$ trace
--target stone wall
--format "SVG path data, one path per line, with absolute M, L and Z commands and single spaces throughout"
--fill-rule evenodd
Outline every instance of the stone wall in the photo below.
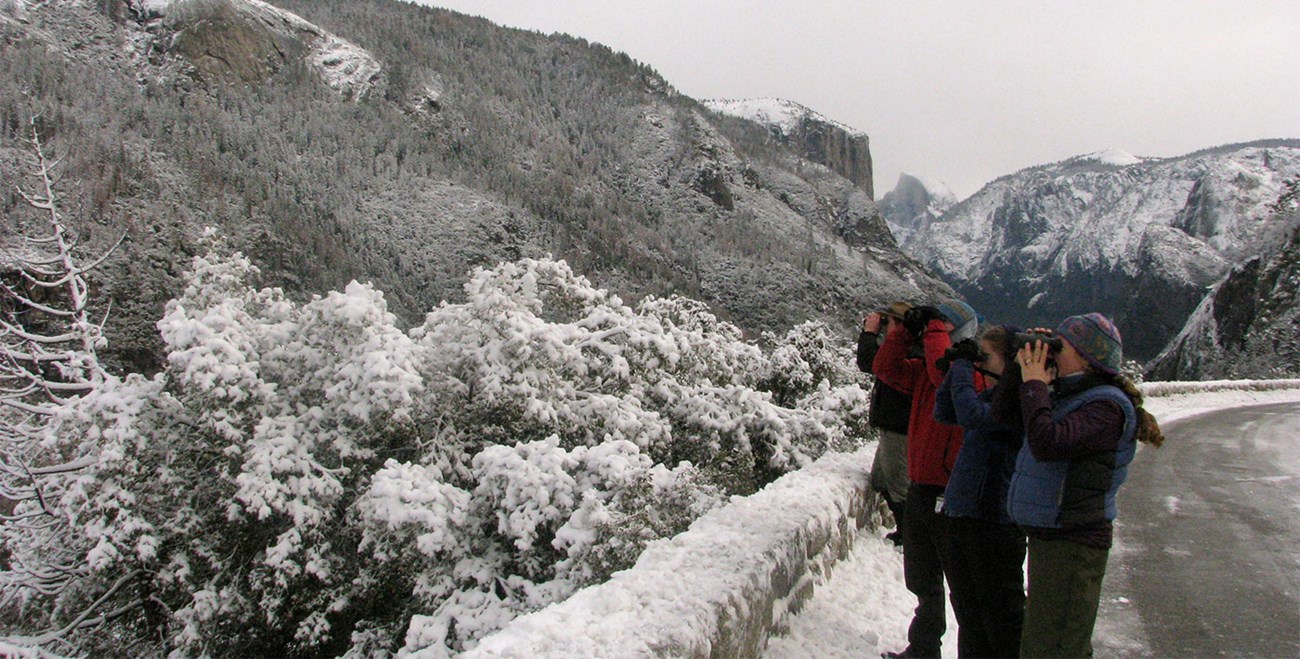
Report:
M 470 657 L 751 657 L 760 655 L 770 634 L 786 629 L 788 615 L 797 612 L 842 558 L 846 557 L 859 530 L 879 527 L 881 503 L 867 485 L 874 445 L 855 453 L 828 454 L 808 467 L 785 476 L 752 496 L 738 498 L 697 520 L 684 534 L 650 544 L 633 568 L 615 574 L 609 582 L 581 590 L 567 601 L 519 618 L 463 656 Z

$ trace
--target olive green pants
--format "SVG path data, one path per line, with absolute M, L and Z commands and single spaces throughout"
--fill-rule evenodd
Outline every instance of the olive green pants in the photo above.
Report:
M 1043 540 L 1030 537 L 1028 541 L 1028 589 L 1021 643 L 1021 657 L 1090 657 L 1094 654 L 1091 642 L 1109 550 L 1094 548 L 1064 540 Z

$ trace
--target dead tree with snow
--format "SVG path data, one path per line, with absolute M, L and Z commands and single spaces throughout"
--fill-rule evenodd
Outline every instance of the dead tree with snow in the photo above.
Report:
M 0 519 L 7 542 L 0 556 L 0 608 L 19 606 L 30 599 L 58 594 L 85 573 L 84 559 L 63 542 L 67 517 L 60 509 L 60 487 L 51 483 L 93 465 L 95 458 L 87 443 L 60 436 L 59 414 L 69 402 L 92 392 L 108 377 L 95 354 L 104 344 L 102 320 L 92 319 L 87 274 L 111 253 L 87 263 L 77 256 L 76 239 L 60 211 L 56 171 L 60 162 L 49 159 L 34 117 L 29 142 L 34 159 L 30 174 L 34 184 L 17 190 L 37 216 L 35 235 L 21 235 L 0 249 L 0 390 Z M 105 614 L 89 608 L 71 613 L 62 628 L 15 640 L 36 645 L 57 644 L 67 631 L 90 624 Z M 14 546 L 19 537 L 24 546 Z

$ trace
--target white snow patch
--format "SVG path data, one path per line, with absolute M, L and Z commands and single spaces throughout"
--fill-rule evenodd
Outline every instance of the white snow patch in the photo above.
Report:
M 1142 159 L 1132 154 L 1120 149 L 1111 148 L 1082 156 L 1078 159 L 1086 161 L 1095 161 L 1105 165 L 1120 166 L 1125 166 L 1142 163 Z
M 749 120 L 767 126 L 775 126 L 787 135 L 806 118 L 832 125 L 854 136 L 865 136 L 864 132 L 828 118 L 800 104 L 783 99 L 769 97 L 752 99 L 711 99 L 700 101 L 703 105 L 716 112 Z
M 789 622 L 789 632 L 769 638 L 765 656 L 775 658 L 876 657 L 887 651 L 902 651 L 907 645 L 907 629 L 912 617 L 915 598 L 906 588 L 903 578 L 902 556 L 891 543 L 863 531 L 858 534 L 851 555 L 836 565 L 829 581 L 817 584 L 816 596 Z M 943 657 L 956 657 L 956 622 L 951 606 L 947 606 L 948 628 L 942 650 Z
M 945 210 L 957 201 L 956 195 L 947 184 L 940 180 L 926 176 L 912 175 L 919 181 L 924 188 L 931 201 L 930 207 L 932 211 L 938 209 L 936 215 L 940 215 Z
M 362 98 L 369 92 L 382 68 L 381 64 L 365 50 L 341 38 L 326 32 L 317 41 L 309 57 L 310 61 L 318 67 L 327 83 L 335 89 L 354 99 Z
M 1180 499 L 1175 496 L 1167 496 L 1165 499 L 1165 505 L 1168 512 L 1172 515 L 1176 515 L 1180 508 Z
M 1288 402 L 1300 402 L 1300 380 L 1231 380 L 1196 382 L 1153 382 L 1141 384 L 1141 389 L 1146 398 L 1144 407 L 1163 424 L 1222 409 Z

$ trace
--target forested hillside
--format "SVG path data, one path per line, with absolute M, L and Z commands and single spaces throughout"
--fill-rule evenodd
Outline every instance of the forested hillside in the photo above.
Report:
M 836 172 L 799 157 L 755 123 L 714 114 L 629 57 L 580 39 L 499 28 L 481 19 L 385 0 L 281 3 L 307 20 L 267 19 L 268 6 L 243 0 L 121 1 L 62 0 L 34 5 L 18 1 L 0 8 L 0 170 L 8 181 L 22 176 L 24 128 L 32 115 L 63 162 L 72 227 L 88 249 L 127 237 L 94 282 L 113 305 L 107 329 L 112 359 L 123 370 L 156 369 L 161 348 L 151 323 L 180 286 L 177 278 L 203 225 L 214 225 L 292 296 L 324 292 L 358 279 L 383 288 L 402 323 L 414 324 L 441 299 L 459 300 L 464 274 L 473 266 L 550 253 L 630 298 L 678 292 L 700 299 L 750 332 L 784 329 L 809 318 L 827 319 L 846 330 L 863 308 L 895 298 L 919 299 L 951 291 L 898 251 L 868 193 Z M 344 45 L 361 62 L 378 61 L 381 69 L 343 85 L 327 69 L 351 67 L 320 44 Z M 3 196 L 6 235 L 13 236 L 28 214 L 10 188 Z
M 466 649 L 516 616 L 551 604 L 632 564 L 646 543 L 672 536 L 732 495 L 746 495 L 829 450 L 860 447 L 870 439 L 863 377 L 849 360 L 848 330 L 867 306 L 952 292 L 898 251 L 865 187 L 836 172 L 836 162 L 869 172 L 865 135 L 852 138 L 848 157 L 808 161 L 806 151 L 844 140 L 790 144 L 750 120 L 713 114 L 628 57 L 578 39 L 502 29 L 482 20 L 386 0 L 303 2 L 282 8 L 253 0 L 0 0 L 0 398 L 0 654 L 99 656 L 440 656 Z

